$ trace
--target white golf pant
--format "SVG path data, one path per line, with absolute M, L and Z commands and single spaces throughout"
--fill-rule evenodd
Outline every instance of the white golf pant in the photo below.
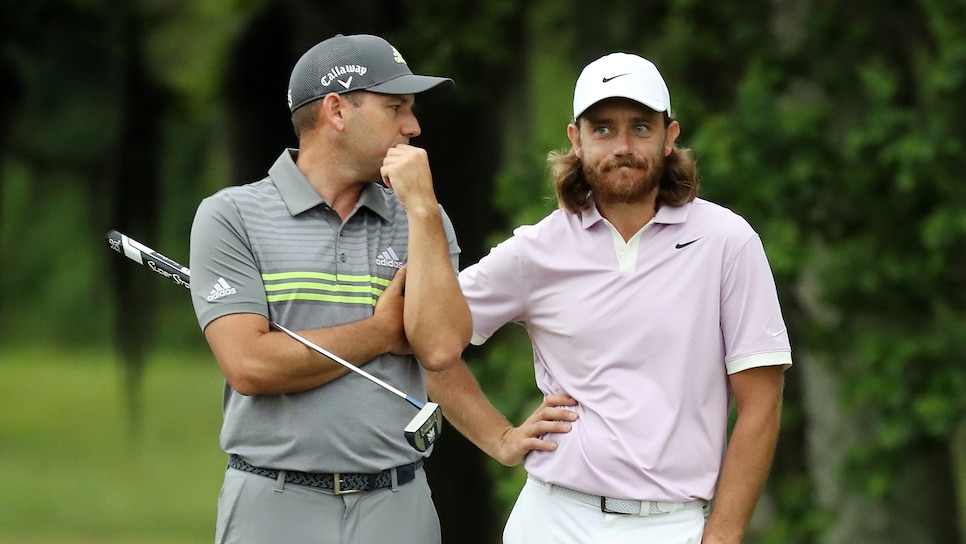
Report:
M 705 524 L 705 508 L 689 508 L 670 513 L 655 514 L 644 516 L 604 513 L 599 507 L 580 501 L 552 486 L 529 477 L 518 497 L 504 529 L 503 544 L 534 544 L 538 543 L 573 544 L 700 544 Z

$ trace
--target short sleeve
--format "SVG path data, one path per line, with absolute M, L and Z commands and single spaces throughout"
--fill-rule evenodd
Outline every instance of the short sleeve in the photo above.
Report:
M 191 291 L 192 301 L 199 324 L 203 330 L 215 318 L 234 313 L 254 313 L 269 317 L 268 305 L 260 272 L 245 233 L 244 222 L 232 200 L 226 192 L 222 191 L 202 201 L 197 210 L 191 227 L 190 242 Z
M 441 205 L 440 207 L 441 215 L 444 232 L 447 240 L 450 258 L 455 271 L 459 272 L 459 257 L 461 253 L 461 249 L 458 243 L 456 233 L 451 220 Z
M 472 314 L 474 331 L 472 342 L 475 346 L 482 344 L 498 329 L 508 322 L 519 322 L 524 320 L 528 293 L 527 284 L 528 279 L 523 266 L 519 252 L 519 242 L 517 238 L 511 238 L 492 249 L 488 255 L 475 264 L 462 271 L 459 276 L 460 284 Z
M 725 360 L 729 374 L 757 366 L 791 365 L 791 351 L 786 327 L 781 312 L 774 279 L 759 236 L 753 235 L 736 252 L 734 258 L 724 272 L 721 303 L 721 328 L 725 346 Z

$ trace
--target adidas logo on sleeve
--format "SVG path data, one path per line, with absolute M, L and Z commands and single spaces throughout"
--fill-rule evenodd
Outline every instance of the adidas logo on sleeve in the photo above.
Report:
M 220 277 L 215 283 L 209 295 L 206 297 L 209 302 L 212 302 L 227 296 L 233 295 L 237 292 L 235 288 L 230 286 L 224 278 Z

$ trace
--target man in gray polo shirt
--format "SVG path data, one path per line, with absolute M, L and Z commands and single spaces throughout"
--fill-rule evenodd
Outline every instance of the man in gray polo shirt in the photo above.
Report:
M 284 150 L 262 181 L 223 190 L 200 203 L 191 231 L 192 300 L 203 332 L 226 378 L 220 444 L 230 459 L 219 501 L 216 542 L 323 543 L 440 542 L 439 522 L 422 467 L 423 455 L 408 445 L 401 431 L 415 414 L 413 406 L 268 326 L 271 319 L 417 398 L 427 399 L 423 369 L 439 370 L 456 361 L 471 335 L 471 318 L 456 277 L 459 250 L 452 224 L 436 200 L 426 152 L 408 144 L 421 131 L 412 104 L 438 101 L 452 93 L 452 79 L 414 75 L 398 51 L 382 38 L 367 35 L 335 36 L 312 47 L 294 66 L 287 98 L 300 148 Z

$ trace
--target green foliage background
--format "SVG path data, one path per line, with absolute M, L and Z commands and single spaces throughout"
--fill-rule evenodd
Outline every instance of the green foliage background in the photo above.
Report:
M 877 498 L 895 492 L 896 472 L 927 449 L 946 448 L 959 467 L 960 513 L 964 510 L 966 450 L 953 439 L 966 430 L 966 251 L 966 186 L 962 182 L 966 133 L 966 4 L 962 0 L 812 1 L 615 0 L 606 4 L 552 0 L 475 2 L 416 0 L 381 3 L 407 15 L 392 36 L 419 70 L 458 75 L 476 69 L 457 60 L 469 56 L 514 76 L 489 83 L 514 89 L 508 100 L 496 102 L 486 86 L 460 87 L 455 100 L 489 110 L 499 121 L 500 169 L 492 202 L 504 220 L 488 237 L 489 246 L 505 238 L 514 225 L 535 222 L 555 206 L 545 167 L 546 151 L 564 147 L 574 80 L 585 63 L 610 50 L 633 50 L 655 60 L 668 82 L 683 141 L 698 157 L 704 196 L 743 214 L 761 234 L 776 276 L 796 354 L 807 354 L 841 382 L 841 405 L 862 424 L 842 484 Z M 125 58 L 123 22 L 110 2 L 63 0 L 0 6 L 0 82 L 9 108 L 0 108 L 0 344 L 6 365 L 11 350 L 33 345 L 110 350 L 115 307 L 103 235 L 116 200 L 109 183 L 119 155 L 139 143 L 121 139 L 121 71 Z M 195 205 L 202 197 L 231 182 L 223 73 L 229 50 L 240 31 L 268 6 L 291 4 L 266 0 L 145 1 L 128 3 L 142 26 L 144 55 L 150 76 L 167 93 L 158 158 L 161 186 L 158 236 L 149 243 L 175 258 L 186 259 L 188 230 Z M 487 352 L 471 353 L 470 363 L 496 404 L 519 421 L 535 403 L 529 346 L 521 330 L 502 332 Z M 815 506 L 814 486 L 800 462 L 777 472 L 770 487 L 779 510 L 761 542 L 817 542 L 829 518 Z M 207 353 L 186 296 L 171 290 L 148 309 L 160 316 L 152 349 Z M 798 395 L 790 394 L 785 414 L 787 434 L 804 434 L 810 425 Z M 493 467 L 502 509 L 514 498 L 521 471 Z M 3 410 L 25 410 L 41 400 L 3 398 Z M 516 43 L 505 39 L 511 19 L 524 27 Z

